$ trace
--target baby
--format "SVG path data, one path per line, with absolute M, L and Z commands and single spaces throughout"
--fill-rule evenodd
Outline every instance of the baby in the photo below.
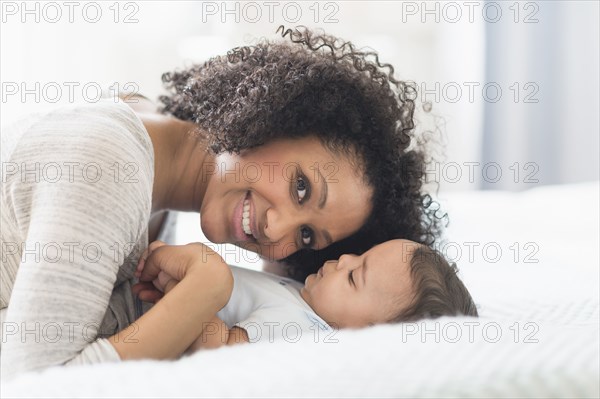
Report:
M 336 261 L 328 261 L 315 273 L 308 276 L 303 284 L 293 280 L 268 273 L 230 266 L 234 280 L 233 288 L 229 301 L 209 323 L 205 323 L 198 338 L 189 348 L 187 352 L 242 342 L 271 342 L 276 339 L 294 337 L 303 332 L 314 334 L 316 328 L 325 331 L 340 328 L 357 328 L 384 323 L 390 323 L 451 315 L 464 315 L 477 316 L 477 310 L 468 291 L 456 274 L 456 267 L 449 264 L 439 252 L 411 241 L 398 239 L 389 241 L 373 247 L 362 255 L 343 255 Z M 176 283 L 163 274 L 153 282 L 157 288 L 166 292 Z M 141 259 L 137 269 L 139 275 L 144 266 Z M 157 247 L 165 243 L 151 244 Z

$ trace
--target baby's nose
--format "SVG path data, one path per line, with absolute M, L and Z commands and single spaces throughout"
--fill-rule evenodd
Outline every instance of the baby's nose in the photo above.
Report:
M 356 263 L 356 259 L 359 258 L 355 255 L 349 254 L 343 254 L 345 255 L 341 255 L 338 261 L 336 266 L 336 270 L 339 270 L 346 267 L 351 267 Z
M 322 267 L 323 269 L 323 273 L 325 273 L 331 271 L 337 270 L 337 265 L 338 267 L 339 262 L 334 260 L 329 260 L 324 263 Z

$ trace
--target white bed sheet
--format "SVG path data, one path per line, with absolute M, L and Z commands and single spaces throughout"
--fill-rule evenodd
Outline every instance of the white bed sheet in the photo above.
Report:
M 449 193 L 439 198 L 452 215 L 448 235 L 451 245 L 441 248 L 456 259 L 462 276 L 479 306 L 480 318 L 448 318 L 411 324 L 378 326 L 354 331 L 340 331 L 326 342 L 324 337 L 304 336 L 297 342 L 282 341 L 225 348 L 202 352 L 174 362 L 141 361 L 68 368 L 54 368 L 41 373 L 32 373 L 2 383 L 2 397 L 259 397 L 291 396 L 328 397 L 600 397 L 599 260 L 599 184 L 595 183 L 542 187 L 519 193 L 493 192 Z M 490 251 L 499 247 L 503 253 L 499 258 Z M 450 249 L 458 247 L 463 251 L 460 258 Z M 490 252 L 485 255 L 481 250 L 486 244 Z M 534 243 L 527 250 L 522 249 L 526 243 Z M 465 251 L 474 248 L 471 258 Z

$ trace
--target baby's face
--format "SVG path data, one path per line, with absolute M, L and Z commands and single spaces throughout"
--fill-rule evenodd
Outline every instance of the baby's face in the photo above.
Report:
M 413 251 L 420 245 L 407 240 L 391 240 L 374 247 L 362 255 L 342 255 L 338 261 L 327 261 L 316 274 L 308 275 L 300 295 L 322 319 L 338 328 L 358 327 L 387 322 L 392 315 L 409 306 L 413 296 L 413 292 L 410 273 L 410 261 Z

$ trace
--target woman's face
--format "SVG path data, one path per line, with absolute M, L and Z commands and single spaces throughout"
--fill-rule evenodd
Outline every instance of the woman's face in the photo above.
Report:
M 280 139 L 236 155 L 222 154 L 217 157 L 211 171 L 207 175 L 208 183 L 201 207 L 201 228 L 208 239 L 216 243 L 231 243 L 258 253 L 270 259 L 282 259 L 303 248 L 321 249 L 352 234 L 362 227 L 371 211 L 372 189 L 363 182 L 362 173 L 347 155 L 335 154 L 325 148 L 317 137 L 310 136 L 299 139 Z

